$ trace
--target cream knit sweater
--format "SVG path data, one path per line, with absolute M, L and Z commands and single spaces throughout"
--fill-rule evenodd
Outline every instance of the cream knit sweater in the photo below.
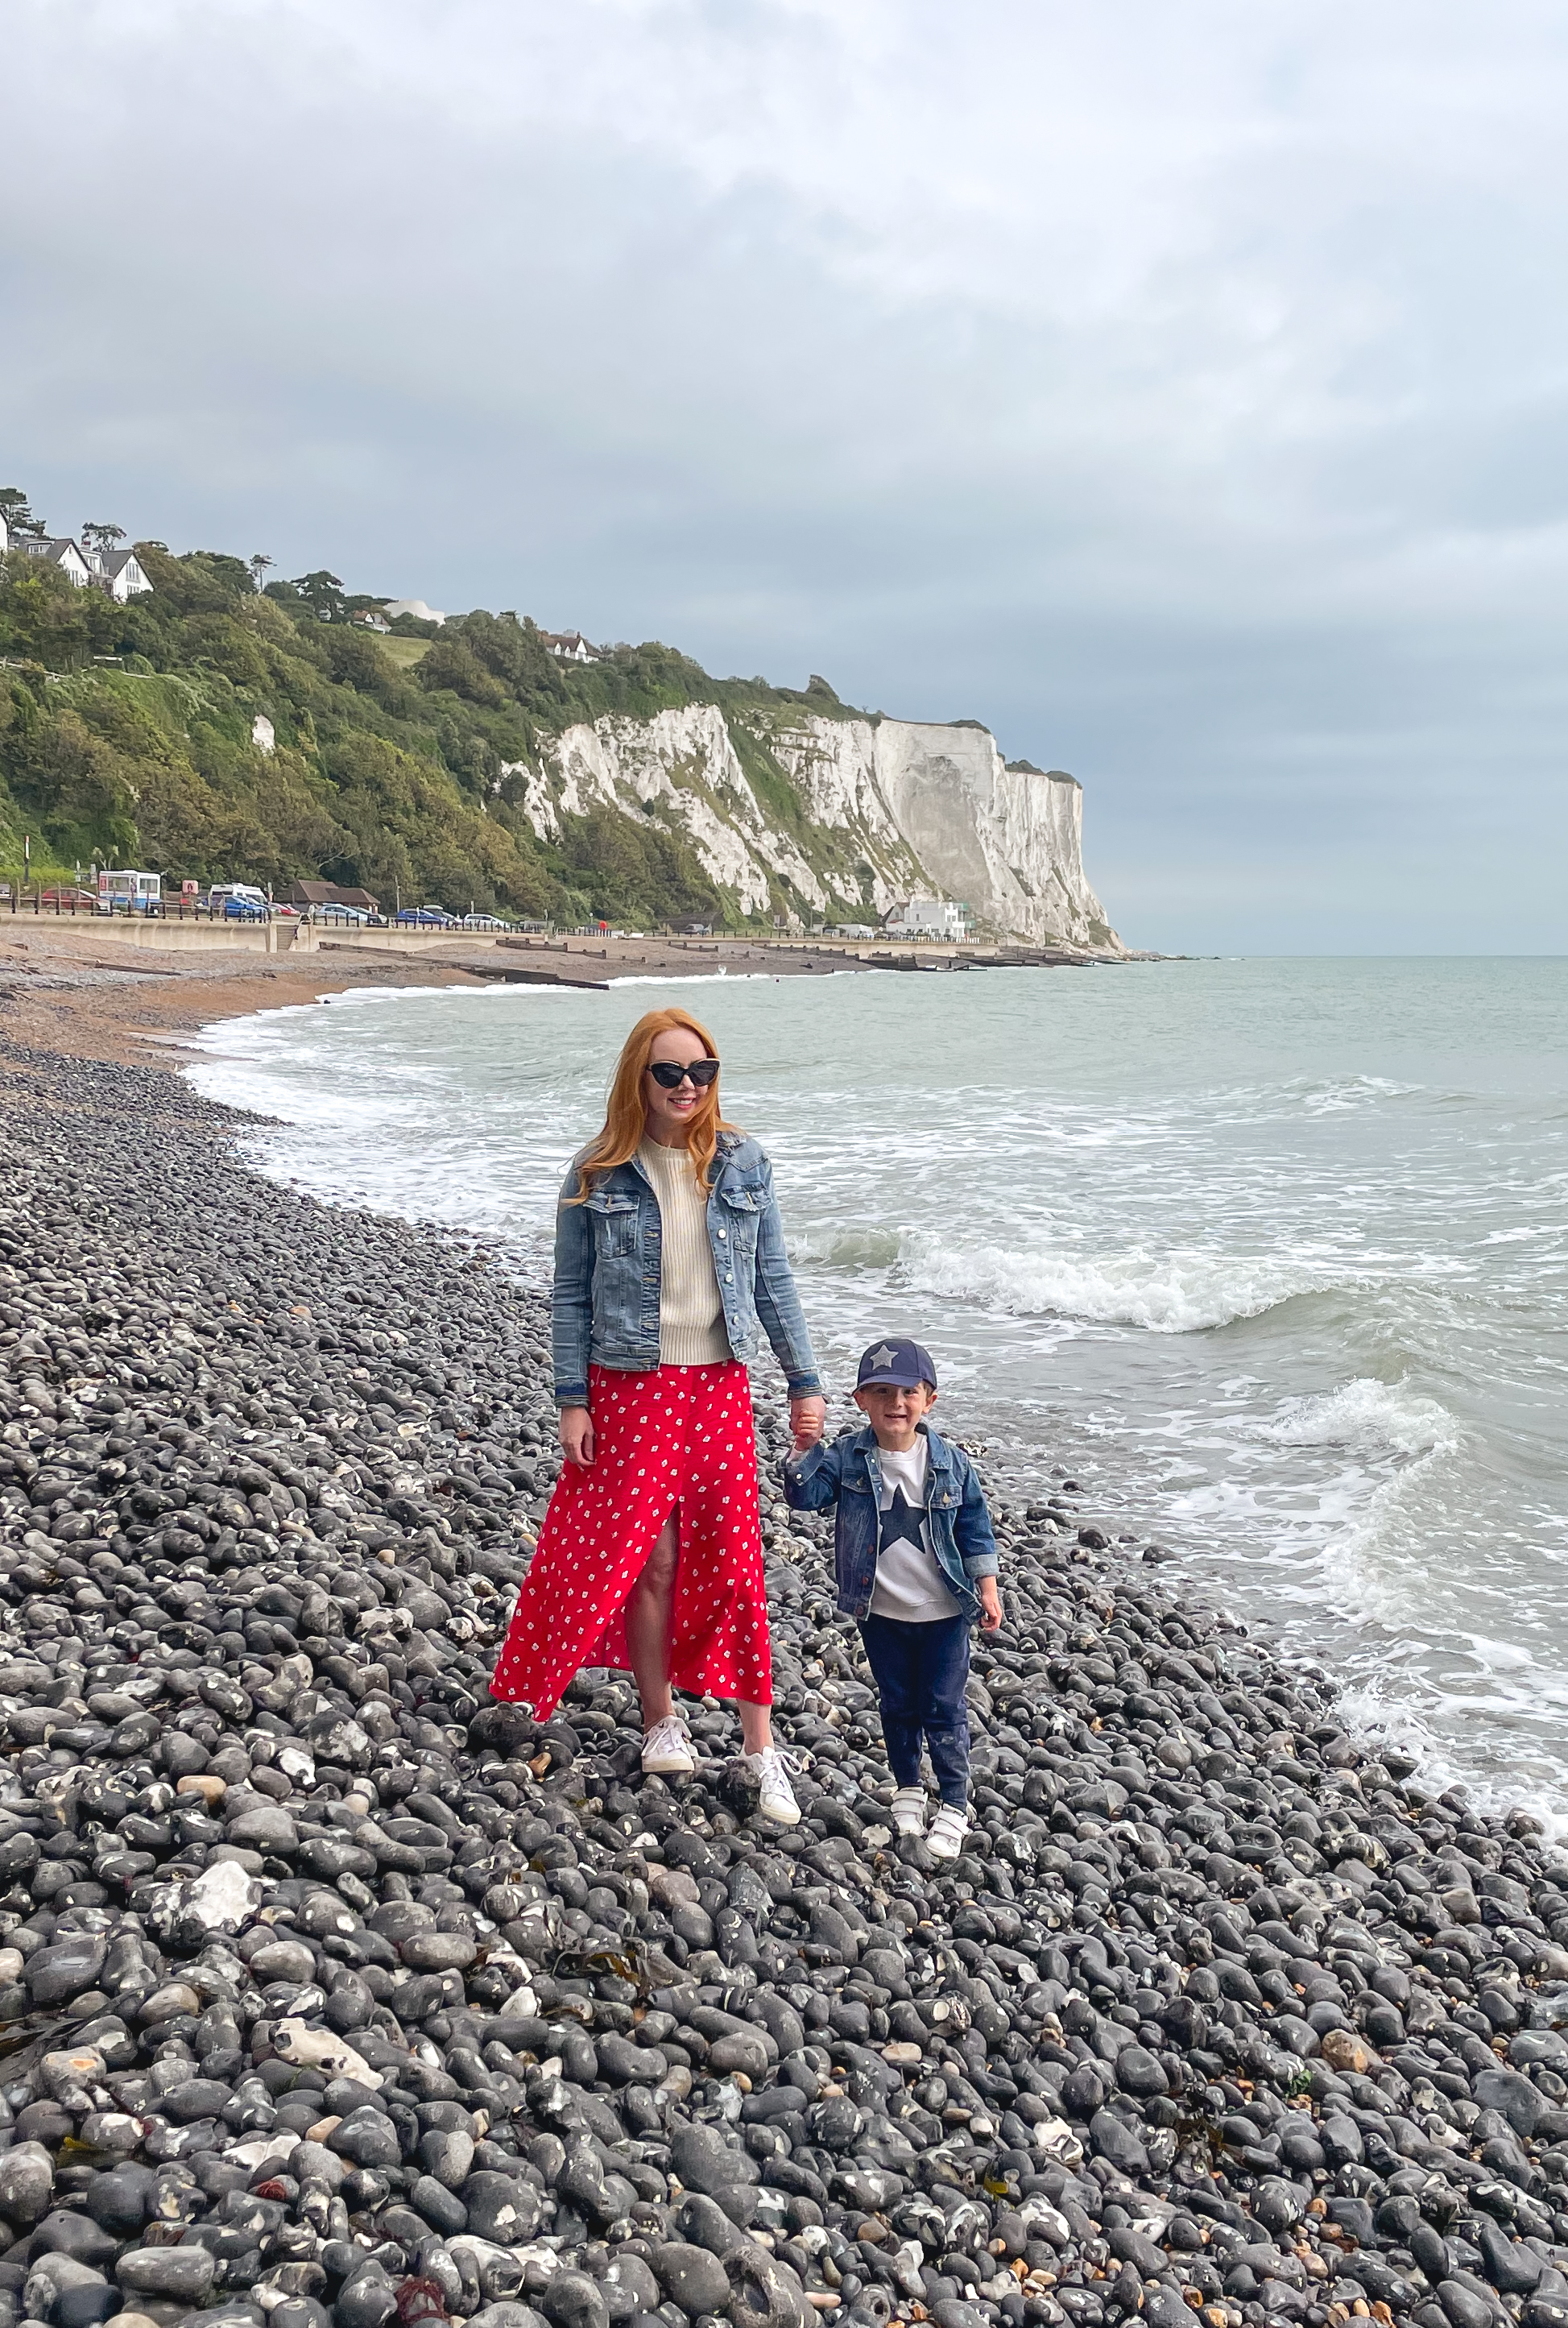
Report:
M 660 1206 L 662 1223 L 662 1263 L 660 1298 L 660 1364 L 683 1366 L 722 1364 L 732 1357 L 707 1226 L 707 1199 L 697 1185 L 686 1147 L 665 1147 L 646 1138 L 638 1148 L 638 1160 L 645 1169 Z

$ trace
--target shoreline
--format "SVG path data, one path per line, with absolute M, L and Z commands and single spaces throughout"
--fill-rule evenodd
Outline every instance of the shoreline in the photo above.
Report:
M 312 950 L 270 955 L 240 947 L 183 947 L 183 925 L 170 925 L 172 943 L 164 949 L 135 943 L 96 923 L 22 915 L 0 919 L 0 1031 L 33 1048 L 127 1065 L 156 1063 L 156 1045 L 227 1018 L 315 1001 L 332 994 L 424 986 L 479 988 L 503 982 L 610 990 L 624 983 L 859 974 L 890 969 L 915 974 L 972 973 L 995 964 L 977 951 L 938 945 L 885 950 L 746 939 L 519 939 L 502 947 L 487 937 L 459 933 L 436 949 L 379 932 L 324 937 Z M 993 951 L 1001 965 L 1100 966 L 1087 957 L 1016 948 Z
M 0 1037 L 63 1059 L 90 1059 L 124 1065 L 177 1067 L 160 1052 L 208 1025 L 277 1008 L 312 1004 L 328 995 L 416 984 L 477 986 L 459 967 L 433 961 L 410 962 L 397 955 L 344 963 L 327 954 L 269 957 L 245 953 L 149 954 L 125 945 L 123 967 L 114 941 L 69 928 L 57 934 L 45 920 L 40 934 L 27 925 L 20 937 L 0 921 Z
M 823 2317 L 866 2328 L 1091 2328 L 1140 2314 L 1157 2328 L 1333 2328 L 1354 2313 L 1444 2328 L 1563 2328 L 1568 2292 L 1568 1864 L 1521 1815 L 1485 1819 L 1343 1735 L 1323 1691 L 1244 1628 L 1163 1588 L 1138 1544 L 1108 1544 L 1056 1483 L 995 1502 L 1007 1626 L 974 1648 L 974 1828 L 953 1866 L 893 1835 L 874 1709 L 854 1629 L 832 1614 L 829 1532 L 776 1496 L 784 1415 L 771 1373 L 756 1388 L 780 1739 L 807 1757 L 798 1830 L 756 1819 L 727 1709 L 689 1705 L 704 1761 L 691 1782 L 642 1779 L 634 1700 L 623 1676 L 581 1676 L 551 1723 L 489 1703 L 484 1683 L 555 1469 L 542 1304 L 463 1239 L 298 1197 L 236 1160 L 244 1118 L 160 1074 L 18 1045 L 14 1009 L 0 1032 L 0 1701 L 12 1785 L 0 1812 L 0 2013 L 38 2041 L 11 2055 L 12 2145 L 0 2159 L 0 2294 L 33 2288 L 38 2215 L 76 2223 L 108 2150 L 182 2191 L 174 2241 L 72 2234 L 73 2286 L 117 2287 L 164 2328 L 214 2305 L 238 2327 L 387 2328 L 406 2279 L 484 2328 L 801 2328 Z M 253 2232 L 227 2197 L 266 2189 Z

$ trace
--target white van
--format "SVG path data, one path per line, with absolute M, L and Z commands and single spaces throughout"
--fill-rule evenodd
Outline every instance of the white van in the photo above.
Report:
M 255 919 L 267 917 L 270 910 L 265 891 L 254 885 L 234 883 L 211 886 L 207 894 L 207 903 L 211 912 L 233 919 Z

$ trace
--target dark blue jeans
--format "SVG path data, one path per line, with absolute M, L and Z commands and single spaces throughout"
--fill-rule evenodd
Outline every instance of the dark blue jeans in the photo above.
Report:
M 862 1640 L 879 1693 L 881 1719 L 888 1761 L 896 1783 L 901 1788 L 919 1785 L 922 1736 L 926 1740 L 943 1804 L 962 1810 L 968 1807 L 969 1732 L 964 1693 L 970 1665 L 970 1626 L 964 1615 L 926 1623 L 910 1623 L 873 1615 L 861 1621 Z

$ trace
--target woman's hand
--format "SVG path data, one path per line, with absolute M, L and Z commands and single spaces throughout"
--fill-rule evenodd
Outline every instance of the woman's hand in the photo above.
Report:
M 568 1460 L 580 1468 L 591 1468 L 595 1460 L 594 1432 L 589 1410 L 585 1406 L 568 1406 L 559 1411 L 558 1428 L 560 1444 Z
M 1003 1621 L 1003 1611 L 996 1578 L 992 1575 L 987 1575 L 979 1580 L 979 1595 L 981 1608 L 981 1630 L 989 1635 L 999 1630 Z
M 792 1399 L 790 1404 L 791 1421 L 795 1451 L 803 1451 L 818 1442 L 822 1436 L 825 1424 L 825 1400 L 819 1394 L 810 1394 Z

